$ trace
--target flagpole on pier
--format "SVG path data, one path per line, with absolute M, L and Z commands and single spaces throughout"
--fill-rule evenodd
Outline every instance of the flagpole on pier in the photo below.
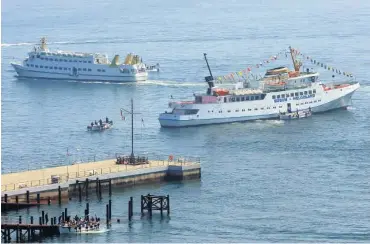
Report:
M 134 120 L 134 114 L 141 114 L 139 113 L 134 113 L 133 100 L 131 97 L 131 111 L 129 111 L 125 109 L 121 108 L 121 112 L 124 111 L 127 113 L 131 114 L 131 152 L 130 161 L 133 163 L 135 159 L 134 152 L 134 128 L 133 124 Z M 122 114 L 121 115 L 122 117 Z

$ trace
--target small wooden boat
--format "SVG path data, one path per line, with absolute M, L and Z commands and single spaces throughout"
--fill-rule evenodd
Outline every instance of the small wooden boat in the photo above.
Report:
M 301 110 L 299 111 L 287 113 L 280 113 L 280 119 L 283 120 L 289 120 L 302 118 L 306 118 L 311 116 L 312 114 L 313 113 L 309 110 Z
M 100 124 L 100 123 L 95 124 L 91 125 L 88 125 L 87 128 L 88 131 L 101 131 L 109 129 L 113 126 L 113 121 L 108 121 L 108 123 L 104 122 Z

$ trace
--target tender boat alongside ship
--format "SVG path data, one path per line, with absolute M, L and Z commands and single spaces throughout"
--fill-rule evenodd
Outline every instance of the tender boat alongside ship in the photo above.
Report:
M 47 46 L 46 39 L 42 38 L 38 48 L 34 47 L 34 50 L 28 53 L 28 57 L 21 63 L 11 63 L 19 77 L 32 78 L 41 78 L 66 80 L 89 81 L 129 82 L 146 81 L 148 77 L 147 67 L 141 60 L 140 56 L 131 54 L 128 54 L 125 59 L 124 63 L 119 63 L 119 55 L 115 55 L 111 63 L 106 54 L 59 51 L 50 51 Z M 153 69 L 158 67 L 156 65 Z
M 281 120 L 288 120 L 304 118 L 310 117 L 312 114 L 312 113 L 309 108 L 308 110 L 299 111 L 293 112 L 284 112 L 280 113 L 280 116 L 279 116 Z
M 300 71 L 301 63 L 297 62 L 293 53 L 292 49 L 290 49 L 291 56 L 293 61 L 294 70 L 290 71 L 287 67 L 280 67 L 273 69 L 267 71 L 265 75 L 260 81 L 260 85 L 259 89 L 246 88 L 243 82 L 236 84 L 234 89 L 227 89 L 214 86 L 214 80 L 205 53 L 204 55 L 210 74 L 205 79 L 209 87 L 206 94 L 194 94 L 195 99 L 191 101 L 169 102 L 169 111 L 159 114 L 159 121 L 162 127 L 181 127 L 211 124 L 236 122 L 261 119 L 270 119 L 279 118 L 282 111 L 287 111 L 306 110 L 310 108 L 313 113 L 323 112 L 340 108 L 345 108 L 351 105 L 351 98 L 353 94 L 360 86 L 358 82 L 352 81 L 347 81 L 339 83 L 322 83 L 319 79 L 319 73 L 315 72 L 310 72 L 308 69 L 304 72 Z

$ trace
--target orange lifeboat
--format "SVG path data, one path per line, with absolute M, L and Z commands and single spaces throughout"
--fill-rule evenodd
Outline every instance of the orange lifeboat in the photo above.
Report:
M 299 71 L 292 71 L 288 72 L 288 74 L 290 78 L 299 76 Z
M 222 96 L 230 94 L 228 93 L 230 92 L 226 89 L 223 89 L 220 88 L 212 90 L 219 96 Z

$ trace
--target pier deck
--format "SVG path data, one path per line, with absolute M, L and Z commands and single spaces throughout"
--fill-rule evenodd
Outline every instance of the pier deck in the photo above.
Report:
M 116 159 L 105 160 L 94 162 L 81 163 L 56 167 L 5 174 L 3 174 L 1 178 L 2 190 L 2 197 L 5 193 L 10 196 L 20 195 L 27 191 L 33 193 L 46 191 L 59 188 L 57 187 L 60 186 L 64 189 L 78 180 L 93 179 L 112 179 L 133 177 L 161 173 L 171 171 L 175 175 L 179 172 L 194 170 L 198 170 L 195 174 L 200 175 L 200 164 L 199 159 L 197 160 L 181 157 L 169 161 L 167 160 L 149 160 L 149 163 L 136 165 L 124 164 L 116 164 Z M 58 182 L 52 182 L 52 176 L 55 176 L 56 174 L 59 178 Z

